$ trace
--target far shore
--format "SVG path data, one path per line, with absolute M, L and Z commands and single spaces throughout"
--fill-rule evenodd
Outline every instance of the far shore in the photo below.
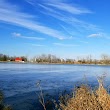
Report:
M 39 64 L 50 65 L 48 64 L 53 65 L 58 65 L 56 64 L 61 65 L 95 65 L 106 66 L 110 66 L 110 64 L 100 64 L 86 63 L 56 63 L 42 62 L 37 63 L 39 62 L 32 62 L 26 61 L 28 62 L 23 62 L 9 61 L 0 61 L 0 63 L 9 63 L 22 64 Z

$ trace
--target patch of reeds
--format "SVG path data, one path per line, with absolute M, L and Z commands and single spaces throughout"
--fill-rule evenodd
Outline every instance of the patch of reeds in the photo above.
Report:
M 92 91 L 92 90 L 89 86 L 85 85 L 81 85 L 80 87 L 76 88 L 76 89 L 73 96 L 66 101 L 66 103 L 64 103 L 60 102 L 60 106 L 59 110 L 110 110 L 110 96 L 108 92 L 107 94 L 107 90 L 106 90 L 103 85 L 103 81 L 104 77 L 99 77 L 98 79 L 99 85 L 98 89 L 94 91 Z

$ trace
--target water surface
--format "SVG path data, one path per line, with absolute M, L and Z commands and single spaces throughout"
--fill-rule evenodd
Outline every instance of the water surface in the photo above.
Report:
M 97 76 L 99 76 L 104 73 L 108 74 L 107 75 L 105 82 L 106 87 L 110 85 L 110 66 L 106 66 L 88 65 L 54 65 L 47 65 L 41 64 L 43 65 L 33 64 L 24 64 L 4 63 L 0 63 L 0 90 L 2 90 L 4 92 L 5 96 L 5 102 L 11 104 L 14 108 L 16 110 L 34 110 L 33 106 L 35 105 L 37 108 L 38 106 L 37 110 L 41 110 L 42 109 L 38 107 L 39 105 L 37 94 L 39 91 L 39 90 L 36 84 L 40 79 L 41 83 L 41 86 L 43 91 L 46 91 L 46 93 L 51 93 L 49 94 L 55 95 L 60 91 L 67 89 L 68 90 L 72 90 L 75 84 L 81 83 L 85 83 L 85 82 L 91 85 L 92 86 L 98 86 L 97 80 Z

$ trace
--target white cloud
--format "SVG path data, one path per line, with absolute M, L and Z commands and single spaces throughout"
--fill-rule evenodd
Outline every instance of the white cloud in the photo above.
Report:
M 41 0 L 42 4 L 41 6 L 40 4 L 41 7 L 47 10 L 48 8 L 48 11 L 53 11 L 53 7 L 54 8 L 58 10 L 66 12 L 72 14 L 79 14 L 92 13 L 92 11 L 88 10 L 88 9 L 73 5 L 73 4 L 68 3 L 68 1 L 66 0 Z M 38 0 L 25 0 L 26 2 L 34 6 L 35 6 L 39 5 L 37 1 Z
M 44 9 L 53 13 L 60 14 L 60 13 L 51 8 L 46 6 L 42 4 L 37 4 Z
M 53 43 L 54 45 L 64 47 L 69 47 L 80 46 L 78 45 L 72 44 L 68 44 L 58 43 Z
M 102 33 L 94 33 L 96 34 L 91 34 L 87 37 L 92 38 L 100 38 L 104 37 Z
M 57 2 L 59 3 L 53 3 L 55 4 L 49 3 L 45 4 L 52 7 L 53 7 L 59 10 L 60 10 L 73 14 L 80 14 L 89 13 L 93 13 L 91 11 L 84 8 L 82 8 L 76 7 L 70 4 L 68 4 L 61 2 Z
M 70 12 L 66 12 L 64 15 L 61 11 L 55 9 L 55 8 L 49 6 L 45 3 L 46 4 L 39 4 L 39 6 L 43 8 L 45 11 L 41 11 L 43 14 L 51 16 L 59 20 L 65 22 L 63 23 L 70 24 L 68 25 L 75 28 L 80 32 L 86 30 L 95 31 L 99 30 L 98 31 L 100 30 L 98 26 L 97 28 L 97 26 L 83 21 L 77 18 L 71 14 L 68 13 Z M 82 12 L 84 11 L 82 10 L 81 10 Z M 64 4 L 67 5 L 69 4 Z M 76 13 L 78 14 L 77 11 Z M 60 8 L 60 5 L 59 6 Z
M 15 6 L 12 5 L 6 2 L 4 1 L 6 0 L 1 0 L 0 3 L 0 21 L 3 22 L 8 23 L 22 27 L 36 31 L 49 36 L 52 37 L 56 38 L 60 40 L 69 39 L 73 39 L 73 37 L 69 37 L 69 36 L 73 36 L 75 35 L 71 34 L 73 32 L 69 30 L 67 30 L 62 24 L 63 31 L 64 31 L 68 34 L 67 35 L 63 35 L 65 34 L 62 31 L 53 29 L 53 28 L 48 27 L 43 25 L 39 22 L 34 20 L 35 16 L 33 16 L 29 14 L 23 13 L 18 10 L 20 10 L 19 7 Z M 62 1 L 62 0 L 54 2 L 47 2 L 44 0 L 45 2 L 41 4 L 39 4 L 38 5 L 37 0 L 25 0 L 32 5 L 34 5 L 37 9 L 37 5 L 38 6 L 42 7 L 45 11 L 42 12 L 46 14 L 47 14 L 59 20 L 64 22 L 65 23 L 71 28 L 73 28 L 74 32 L 76 31 L 77 32 L 80 34 L 79 32 L 83 31 L 85 32 L 87 30 L 92 31 L 96 30 L 95 31 L 99 30 L 99 28 L 96 28 L 98 27 L 92 24 L 88 23 L 87 23 L 78 19 L 71 15 L 67 15 L 69 14 L 68 13 L 73 14 L 79 14 L 79 15 L 83 13 L 91 13 L 91 11 L 87 9 L 83 8 L 81 8 L 67 4 L 63 2 Z M 32 39 L 31 37 L 21 36 L 28 39 Z M 62 11 L 66 11 L 67 13 L 67 14 L 64 14 L 60 12 Z M 88 37 L 90 37 L 89 35 Z M 37 39 L 36 37 L 35 39 Z M 77 30 L 74 30 L 75 29 Z
M 37 40 L 44 40 L 44 38 L 36 37 L 30 37 L 24 36 L 19 33 L 14 32 L 14 33 L 11 34 L 16 37 L 28 39 Z
M 110 39 L 110 35 L 109 35 L 105 33 L 101 32 L 99 33 L 91 34 L 88 36 L 86 37 L 91 38 L 101 38 L 106 39 Z
M 72 39 L 72 35 L 70 31 L 67 30 L 69 29 L 64 26 L 60 24 L 60 25 L 64 31 L 70 35 Z
M 67 2 L 69 1 L 64 2 L 66 1 L 64 0 L 57 0 L 55 1 L 51 0 L 53 1 L 47 0 L 40 0 L 44 2 L 41 2 L 41 4 L 36 3 L 38 2 L 34 2 L 37 0 L 25 0 L 31 2 L 32 5 L 33 3 L 36 9 L 39 5 L 43 10 L 44 8 L 44 11 L 41 10 L 41 11 L 43 14 L 51 16 L 61 21 L 62 21 L 67 24 L 73 28 L 74 28 L 79 32 L 85 32 L 86 30 L 89 31 L 97 31 L 97 30 L 99 31 L 100 30 L 99 27 L 96 26 L 96 25 L 89 23 L 83 21 L 78 18 L 78 16 L 76 19 L 75 15 L 79 15 L 84 14 L 93 13 L 93 12 L 85 8 L 80 7 L 75 5 L 73 5 Z
M 21 37 L 21 35 L 22 34 L 18 33 L 15 32 L 11 34 L 16 37 Z
M 59 31 L 48 27 L 41 24 L 40 23 L 33 20 L 34 18 L 34 16 L 20 12 L 17 7 L 17 10 L 13 5 L 6 3 L 8 2 L 3 1 L 1 2 L 0 3 L 1 3 L 0 6 L 3 6 L 1 7 L 0 8 L 0 21 L 2 21 L 6 23 L 8 23 L 19 26 L 33 30 L 34 30 L 41 33 L 45 34 L 51 37 L 53 37 L 59 39 L 68 39 L 68 37 L 64 35 L 64 34 Z

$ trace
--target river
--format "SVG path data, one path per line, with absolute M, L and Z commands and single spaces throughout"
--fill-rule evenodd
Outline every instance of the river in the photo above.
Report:
M 87 83 L 88 84 L 92 87 L 98 86 L 97 77 L 103 75 L 101 74 L 106 74 L 105 83 L 104 82 L 106 89 L 110 84 L 110 66 L 106 66 L 90 65 L 72 65 L 50 64 L 25 64 L 5 63 L 0 63 L 0 90 L 2 90 L 5 96 L 5 98 L 4 102 L 7 104 L 8 104 L 12 105 L 13 109 L 16 110 L 43 110 L 41 104 L 40 104 L 38 99 L 39 89 L 37 86 L 37 82 L 40 81 L 40 86 L 41 86 L 44 93 L 44 97 L 47 94 L 57 97 L 58 93 L 65 90 L 70 91 L 72 91 L 74 87 L 74 85 L 79 85 L 83 83 Z

